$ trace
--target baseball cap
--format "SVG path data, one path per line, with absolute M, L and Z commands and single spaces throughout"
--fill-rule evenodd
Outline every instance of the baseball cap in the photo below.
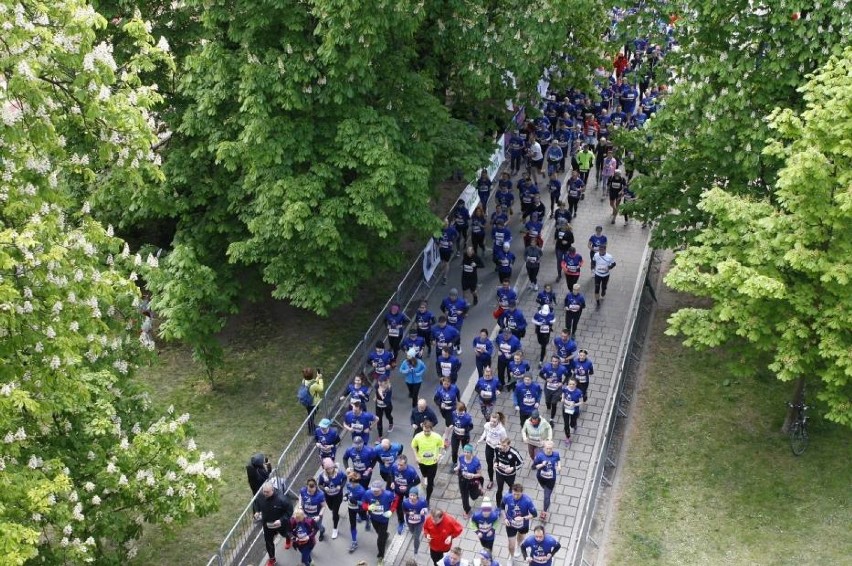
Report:
M 466 444 L 465 446 L 464 444 L 463 450 L 464 452 L 468 452 L 472 453 L 474 450 L 472 445 L 470 444 Z
M 416 347 L 411 347 L 407 352 L 407 357 L 410 359 L 415 358 L 417 355 L 418 351 Z
M 322 428 L 328 428 L 331 426 L 332 422 L 327 418 L 323 418 L 319 423 L 319 427 Z

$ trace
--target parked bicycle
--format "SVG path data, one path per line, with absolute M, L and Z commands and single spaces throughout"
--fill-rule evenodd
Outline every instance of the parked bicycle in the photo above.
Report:
M 788 407 L 796 410 L 796 416 L 794 422 L 791 424 L 789 432 L 791 449 L 794 455 L 799 456 L 803 454 L 807 448 L 808 442 L 807 423 L 808 417 L 806 413 L 809 408 L 804 402 L 804 396 L 798 404 L 788 403 Z

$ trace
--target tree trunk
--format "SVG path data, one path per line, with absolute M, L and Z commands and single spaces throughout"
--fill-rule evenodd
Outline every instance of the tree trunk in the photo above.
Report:
M 804 377 L 800 377 L 796 382 L 793 395 L 791 402 L 794 406 L 802 403 L 803 401 L 805 380 Z M 788 407 L 788 408 L 785 420 L 782 426 L 781 433 L 788 434 L 791 426 L 797 417 L 797 410 L 793 407 Z

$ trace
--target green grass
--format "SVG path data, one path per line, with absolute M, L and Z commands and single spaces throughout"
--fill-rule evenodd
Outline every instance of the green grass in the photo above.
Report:
M 733 375 L 726 370 L 726 351 L 696 352 L 682 347 L 677 339 L 662 335 L 670 309 L 657 311 L 647 359 L 647 374 L 633 411 L 632 433 L 624 462 L 620 496 L 606 553 L 608 564 L 670 564 L 675 565 L 758 564 L 762 565 L 849 564 L 852 556 L 852 469 L 850 463 L 852 432 L 821 420 L 815 410 L 809 423 L 810 444 L 804 455 L 796 458 L 790 451 L 788 437 L 779 433 L 792 384 L 783 384 L 766 374 L 755 376 Z
M 361 302 L 340 309 L 325 319 L 273 302 L 252 309 L 254 314 L 242 315 L 227 328 L 226 367 L 216 375 L 213 389 L 201 368 L 192 362 L 190 352 L 182 347 L 165 347 L 156 366 L 141 370 L 140 377 L 150 386 L 155 400 L 165 407 L 172 403 L 178 412 L 190 412 L 199 448 L 214 451 L 222 470 L 221 506 L 218 512 L 179 527 L 149 528 L 140 544 L 140 552 L 133 564 L 202 564 L 211 556 L 250 499 L 244 468 L 252 453 L 265 452 L 275 461 L 305 417 L 305 411 L 295 397 L 303 366 L 323 367 L 328 385 L 391 292 L 385 288 L 363 293 Z

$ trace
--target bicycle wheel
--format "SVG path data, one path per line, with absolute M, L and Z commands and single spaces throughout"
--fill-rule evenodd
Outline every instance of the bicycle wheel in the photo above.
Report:
M 808 437 L 806 429 L 803 423 L 797 420 L 792 426 L 790 432 L 790 441 L 791 449 L 794 455 L 799 456 L 805 452 L 808 444 Z

